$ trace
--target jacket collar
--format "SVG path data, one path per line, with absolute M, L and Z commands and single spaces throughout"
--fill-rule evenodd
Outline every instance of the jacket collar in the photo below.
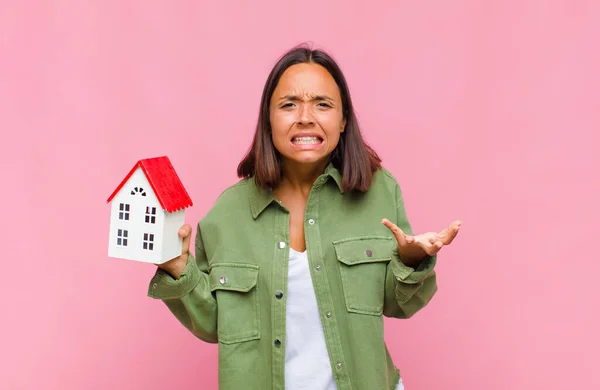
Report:
M 253 177 L 248 179 L 249 191 L 249 197 L 251 212 L 254 219 L 255 219 L 273 202 L 278 203 L 271 190 L 260 188 Z M 340 192 L 343 193 L 342 182 L 342 174 L 335 168 L 331 162 L 325 168 L 324 172 L 317 180 L 321 179 L 324 182 L 330 178 L 334 180 Z

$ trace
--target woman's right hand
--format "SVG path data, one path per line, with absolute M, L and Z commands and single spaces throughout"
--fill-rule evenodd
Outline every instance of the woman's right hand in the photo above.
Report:
M 191 236 L 192 229 L 190 225 L 184 223 L 178 232 L 179 236 L 183 239 L 182 247 L 182 251 L 181 255 L 166 262 L 162 264 L 158 264 L 158 267 L 169 273 L 172 277 L 178 280 L 187 264 L 188 259 Z

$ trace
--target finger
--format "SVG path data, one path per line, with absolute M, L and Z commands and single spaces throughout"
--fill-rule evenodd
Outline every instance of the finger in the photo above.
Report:
M 438 234 L 441 238 L 442 240 L 445 245 L 449 245 L 454 239 L 458 233 L 460 229 L 462 223 L 460 220 L 456 220 L 458 221 L 455 221 L 443 230 Z
M 178 232 L 178 233 L 181 238 L 185 238 L 187 236 L 191 234 L 191 227 L 189 224 L 186 224 L 182 225 Z
M 191 226 L 187 224 L 184 224 L 179 230 L 178 235 L 183 238 L 182 247 L 182 254 L 186 254 L 189 252 L 189 248 L 191 239 Z
M 444 243 L 439 235 L 435 235 L 429 239 L 429 241 L 431 248 L 436 251 L 436 254 L 444 245 Z
M 433 256 L 437 254 L 441 249 L 443 246 L 444 245 L 440 242 L 435 242 L 437 243 L 428 243 L 430 244 L 424 246 L 424 250 L 429 256 Z
M 447 245 L 451 243 L 457 235 L 459 231 L 462 224 L 461 220 L 457 220 L 452 223 L 448 228 L 449 231 L 447 243 L 444 243 Z
M 416 236 L 416 242 L 423 250 L 427 255 L 432 256 L 436 255 L 443 246 L 444 244 L 440 239 L 438 235 L 430 234 L 424 234 Z
M 413 241 L 412 236 L 410 242 L 409 242 L 408 238 L 400 228 L 387 219 L 383 218 L 382 222 L 386 227 L 392 231 L 397 240 L 399 245 L 402 246 Z
M 436 254 L 436 251 L 433 245 L 432 239 L 430 237 L 426 237 L 423 235 L 419 235 L 415 238 L 417 243 L 423 250 L 427 255 L 432 256 Z

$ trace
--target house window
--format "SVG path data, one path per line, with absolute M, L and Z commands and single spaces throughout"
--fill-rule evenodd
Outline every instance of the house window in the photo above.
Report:
M 156 222 L 156 207 L 146 207 L 145 222 L 148 223 L 155 224 Z
M 153 250 L 154 238 L 154 234 L 144 233 L 143 245 L 143 249 L 148 250 Z
M 146 193 L 143 188 L 139 187 L 135 187 L 131 192 L 131 195 L 135 195 L 140 194 L 145 197 L 146 195 Z
M 118 229 L 117 234 L 117 245 L 120 246 L 127 246 L 128 238 L 128 230 Z
M 130 206 L 129 204 L 120 203 L 119 206 L 119 219 L 122 220 L 129 220 L 129 216 Z

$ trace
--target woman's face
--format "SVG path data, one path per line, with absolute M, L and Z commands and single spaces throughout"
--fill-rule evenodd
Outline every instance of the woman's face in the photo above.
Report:
M 336 148 L 341 134 L 344 130 L 346 122 L 343 113 L 341 98 L 339 89 L 333 78 L 325 68 L 317 64 L 303 64 L 292 65 L 284 72 L 275 89 L 270 102 L 270 118 L 273 142 L 276 148 L 281 154 L 285 162 L 294 162 L 304 164 L 317 164 L 326 161 L 332 151 Z

